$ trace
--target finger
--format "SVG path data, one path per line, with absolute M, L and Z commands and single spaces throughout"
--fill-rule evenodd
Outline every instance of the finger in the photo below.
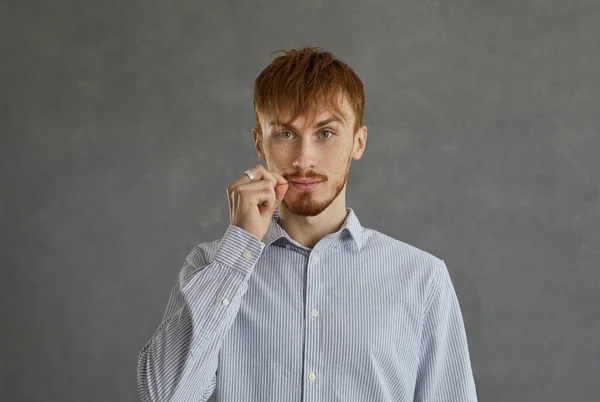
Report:
M 275 187 L 270 181 L 263 180 L 259 180 L 261 181 L 256 181 L 249 183 L 242 184 L 236 187 L 233 191 L 238 193 L 247 192 L 254 192 L 267 189 Z
M 242 184 L 231 190 L 230 196 L 234 211 L 239 205 L 254 205 L 263 199 L 259 198 L 265 194 L 265 193 L 273 191 L 274 194 L 272 183 L 264 180 L 261 180 L 246 184 Z
M 269 171 L 270 174 L 276 178 L 277 182 L 277 184 L 287 184 L 288 182 L 280 173 L 273 171 Z
M 275 191 L 271 188 L 266 188 L 259 191 L 253 191 L 242 197 L 239 204 L 242 208 L 246 210 L 257 206 L 266 206 L 270 208 L 274 208 L 276 201 Z
M 249 169 L 253 176 L 254 176 L 254 180 L 251 181 L 248 176 L 244 173 L 239 176 L 234 182 L 232 182 L 228 188 L 228 191 L 230 191 L 237 187 L 241 185 L 259 181 L 269 181 L 273 183 L 273 187 L 277 183 L 277 179 L 271 174 L 262 166 L 262 165 L 258 164 L 253 167 Z
M 275 191 L 272 188 L 263 195 L 264 198 L 261 198 L 261 202 L 258 206 L 265 206 L 271 209 L 275 208 L 277 204 Z
M 265 180 L 271 182 L 273 187 L 277 184 L 277 179 L 273 174 L 273 172 L 268 171 L 266 168 L 259 164 L 256 164 L 251 170 L 257 180 Z
M 277 184 L 274 189 L 276 202 L 276 206 L 280 206 L 279 205 L 283 200 L 289 188 L 289 184 L 285 183 L 286 184 Z

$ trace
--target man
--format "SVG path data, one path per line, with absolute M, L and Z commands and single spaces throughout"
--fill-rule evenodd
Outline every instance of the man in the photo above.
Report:
M 285 51 L 255 79 L 256 128 L 252 132 L 258 156 L 267 166 L 257 165 L 243 173 L 227 187 L 231 223 L 221 239 L 197 245 L 187 257 L 169 299 L 161 326 L 140 352 L 137 371 L 138 388 L 142 401 L 206 401 L 212 394 L 219 401 L 418 401 L 469 402 L 477 400 L 463 321 L 459 304 L 444 261 L 426 252 L 361 225 L 354 211 L 345 205 L 346 182 L 352 158 L 358 161 L 366 148 L 367 128 L 361 124 L 364 106 L 363 84 L 352 69 L 318 47 Z

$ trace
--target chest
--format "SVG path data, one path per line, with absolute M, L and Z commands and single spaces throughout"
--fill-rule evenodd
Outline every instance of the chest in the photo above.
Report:
M 300 367 L 310 353 L 315 353 L 313 359 L 339 361 L 351 356 L 355 364 L 375 364 L 374 359 L 383 358 L 397 370 L 410 372 L 416 366 L 421 333 L 423 305 L 411 283 L 410 273 L 395 266 L 378 263 L 376 257 L 367 255 L 335 260 L 335 255 L 306 255 L 290 252 L 286 257 L 270 260 L 257 265 L 230 334 L 246 350 L 256 351 L 258 356 L 266 356 L 282 365 Z M 316 357 L 321 351 L 327 351 L 322 356 Z

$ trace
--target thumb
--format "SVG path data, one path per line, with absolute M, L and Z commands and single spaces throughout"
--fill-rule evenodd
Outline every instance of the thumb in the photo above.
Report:
M 284 198 L 287 191 L 289 187 L 289 183 L 288 182 L 282 183 L 284 182 L 278 182 L 275 187 L 274 191 L 275 191 L 276 198 L 275 207 L 279 206 Z

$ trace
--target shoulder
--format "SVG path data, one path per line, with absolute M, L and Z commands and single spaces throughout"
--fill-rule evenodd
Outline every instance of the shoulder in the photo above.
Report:
M 398 258 L 398 261 L 406 262 L 414 265 L 434 267 L 438 267 L 433 269 L 440 269 L 439 266 L 445 262 L 439 257 L 430 252 L 381 232 L 374 229 L 363 227 L 363 250 L 370 253 L 374 252 L 388 254 Z
M 402 274 L 404 280 L 411 279 L 424 288 L 430 288 L 434 282 L 438 280 L 446 274 L 447 268 L 444 260 L 431 252 L 388 235 L 374 229 L 363 227 L 363 246 L 362 251 L 373 258 L 377 258 L 384 262 L 384 265 L 389 267 Z

